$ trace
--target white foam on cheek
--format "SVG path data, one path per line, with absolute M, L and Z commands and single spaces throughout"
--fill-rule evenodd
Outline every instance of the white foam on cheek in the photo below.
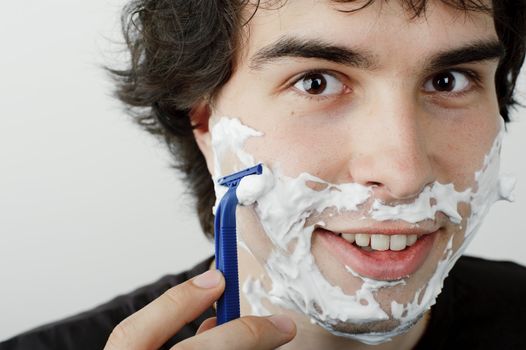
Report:
M 511 176 L 505 175 L 501 175 L 499 182 L 499 197 L 504 200 L 507 200 L 511 202 L 514 201 L 513 191 L 516 185 L 516 178 Z
M 267 298 L 267 294 L 264 289 L 260 280 L 249 277 L 243 285 L 242 290 L 251 306 L 253 315 L 266 316 L 271 315 L 271 312 L 266 309 L 263 305 L 262 300 Z
M 228 174 L 222 174 L 221 161 L 229 151 L 233 151 L 243 165 L 251 166 L 255 165 L 254 158 L 244 150 L 243 145 L 246 140 L 251 137 L 259 137 L 264 135 L 262 133 L 244 125 L 237 119 L 226 118 L 224 117 L 213 126 L 211 131 L 212 141 L 212 146 L 214 153 L 214 177 L 217 178 Z
M 241 205 L 249 205 L 254 204 L 256 200 L 269 191 L 274 185 L 274 178 L 271 173 L 269 169 L 263 166 L 263 173 L 259 175 L 254 175 L 246 176 L 242 178 L 237 188 L 236 193 L 238 201 Z
M 374 296 L 377 289 L 393 287 L 389 283 L 362 278 L 363 283 L 360 289 L 352 295 L 345 294 L 340 287 L 331 285 L 319 270 L 311 253 L 311 238 L 315 225 L 304 227 L 307 218 L 328 208 L 335 208 L 341 211 L 355 211 L 372 196 L 371 188 L 353 183 L 334 185 L 306 173 L 301 174 L 295 178 L 286 177 L 276 170 L 264 169 L 264 176 L 248 177 L 241 185 L 241 198 L 244 204 L 256 203 L 255 210 L 266 233 L 275 247 L 265 263 L 266 272 L 272 283 L 271 291 L 265 292 L 255 279 L 248 279 L 243 289 L 255 313 L 263 312 L 261 298 L 265 297 L 274 304 L 299 311 L 309 316 L 312 320 L 335 334 L 353 338 L 368 344 L 378 344 L 404 332 L 420 318 L 427 309 L 433 305 L 442 287 L 443 281 L 456 260 L 462 253 L 489 207 L 494 201 L 511 192 L 509 180 L 498 182 L 499 151 L 504 130 L 503 126 L 489 153 L 485 158 L 481 171 L 475 174 L 477 190 L 456 191 L 453 184 L 441 184 L 437 182 L 425 188 L 413 203 L 391 207 L 375 200 L 368 215 L 377 220 L 404 220 L 413 224 L 426 219 L 434 219 L 437 211 L 445 213 L 451 221 L 458 224 L 462 220 L 457 208 L 460 202 L 471 203 L 471 212 L 466 231 L 467 238 L 461 248 L 453 254 L 450 241 L 433 275 L 426 285 L 416 292 L 413 301 L 404 305 L 391 302 L 391 317 L 400 321 L 400 326 L 389 332 L 354 335 L 340 333 L 332 327 L 339 322 L 359 323 L 384 320 L 390 317 L 379 305 Z M 262 134 L 243 125 L 239 121 L 222 118 L 212 130 L 214 150 L 218 147 L 216 154 L 216 169 L 228 148 L 235 153 L 245 168 L 255 165 L 254 159 L 243 150 L 243 143 L 249 137 L 256 137 Z M 308 186 L 309 181 L 326 185 L 324 190 L 316 191 Z M 216 195 L 219 201 L 222 194 L 216 190 Z
M 249 153 L 244 151 L 243 145 L 246 140 L 251 137 L 260 137 L 264 134 L 244 125 L 237 119 L 225 118 L 224 116 L 220 121 L 213 126 L 211 130 L 213 155 L 214 155 L 214 172 L 213 176 L 216 201 L 212 210 L 215 215 L 216 209 L 221 199 L 226 193 L 228 189 L 224 186 L 220 186 L 216 181 L 221 177 L 227 175 L 223 173 L 221 166 L 221 162 L 228 152 L 234 152 L 237 157 L 242 164 L 248 166 L 256 165 L 254 159 Z M 239 168 L 234 171 L 242 170 Z
M 515 181 L 512 177 L 505 176 L 499 177 L 501 147 L 505 129 L 503 120 L 501 119 L 500 131 L 495 139 L 491 149 L 485 157 L 482 168 L 475 173 L 476 189 L 463 192 L 461 196 L 464 202 L 470 203 L 471 213 L 468 219 L 463 241 L 461 246 L 453 253 L 453 235 L 449 240 L 444 252 L 443 257 L 439 262 L 433 275 L 424 287 L 420 288 L 415 294 L 413 300 L 405 306 L 394 301 L 391 302 L 391 315 L 402 322 L 396 330 L 392 330 L 395 336 L 398 330 L 403 330 L 404 326 L 412 324 L 427 310 L 433 305 L 442 289 L 444 280 L 456 262 L 464 252 L 475 235 L 490 207 L 496 200 L 510 200 Z

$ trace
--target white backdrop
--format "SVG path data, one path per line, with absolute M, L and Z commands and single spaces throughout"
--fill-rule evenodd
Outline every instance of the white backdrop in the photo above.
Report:
M 174 273 L 190 267 L 213 252 L 212 247 L 200 233 L 189 196 L 171 168 L 165 147 L 134 125 L 111 96 L 112 85 L 99 65 L 115 60 L 116 46 L 108 39 L 118 39 L 120 31 L 118 17 L 123 0 L 51 0 L 43 1 L 5 1 L 0 12 L 0 229 L 0 340 L 40 324 L 78 312 L 152 281 L 167 273 Z M 499 203 L 494 208 L 467 253 L 490 258 L 512 260 L 526 265 L 526 226 L 523 213 L 526 207 L 525 121 L 520 110 L 504 143 L 503 168 L 505 172 L 515 174 L 519 180 L 515 194 L 516 204 Z

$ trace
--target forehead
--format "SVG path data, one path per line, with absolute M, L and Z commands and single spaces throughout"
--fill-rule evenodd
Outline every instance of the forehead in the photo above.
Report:
M 430 0 L 423 16 L 416 17 L 399 1 L 376 0 L 369 6 L 354 12 L 344 12 L 360 7 L 364 2 L 341 3 L 330 0 L 289 0 L 278 2 L 267 2 L 258 8 L 245 30 L 245 38 L 241 53 L 242 61 L 247 61 L 260 49 L 284 37 L 294 37 L 304 39 L 321 39 L 342 46 L 363 49 L 377 56 L 397 60 L 411 60 L 478 40 L 497 39 L 492 16 L 488 13 L 459 10 L 438 0 Z

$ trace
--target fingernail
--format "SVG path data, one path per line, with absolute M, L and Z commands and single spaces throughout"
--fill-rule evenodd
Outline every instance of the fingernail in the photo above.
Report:
M 275 325 L 277 329 L 284 333 L 290 334 L 293 330 L 295 326 L 294 322 L 288 317 L 283 315 L 273 315 L 268 318 L 270 322 L 271 322 Z
M 221 274 L 216 270 L 209 270 L 193 279 L 193 284 L 198 287 L 207 289 L 215 287 L 220 284 L 221 278 Z

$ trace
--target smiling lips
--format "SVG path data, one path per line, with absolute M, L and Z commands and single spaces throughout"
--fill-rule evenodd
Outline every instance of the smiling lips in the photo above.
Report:
M 439 230 L 431 232 L 417 231 L 385 231 L 380 234 L 364 233 L 337 233 L 319 228 L 314 231 L 327 249 L 343 264 L 350 267 L 354 271 L 363 276 L 379 280 L 396 280 L 412 274 L 422 266 L 431 250 L 435 239 Z

